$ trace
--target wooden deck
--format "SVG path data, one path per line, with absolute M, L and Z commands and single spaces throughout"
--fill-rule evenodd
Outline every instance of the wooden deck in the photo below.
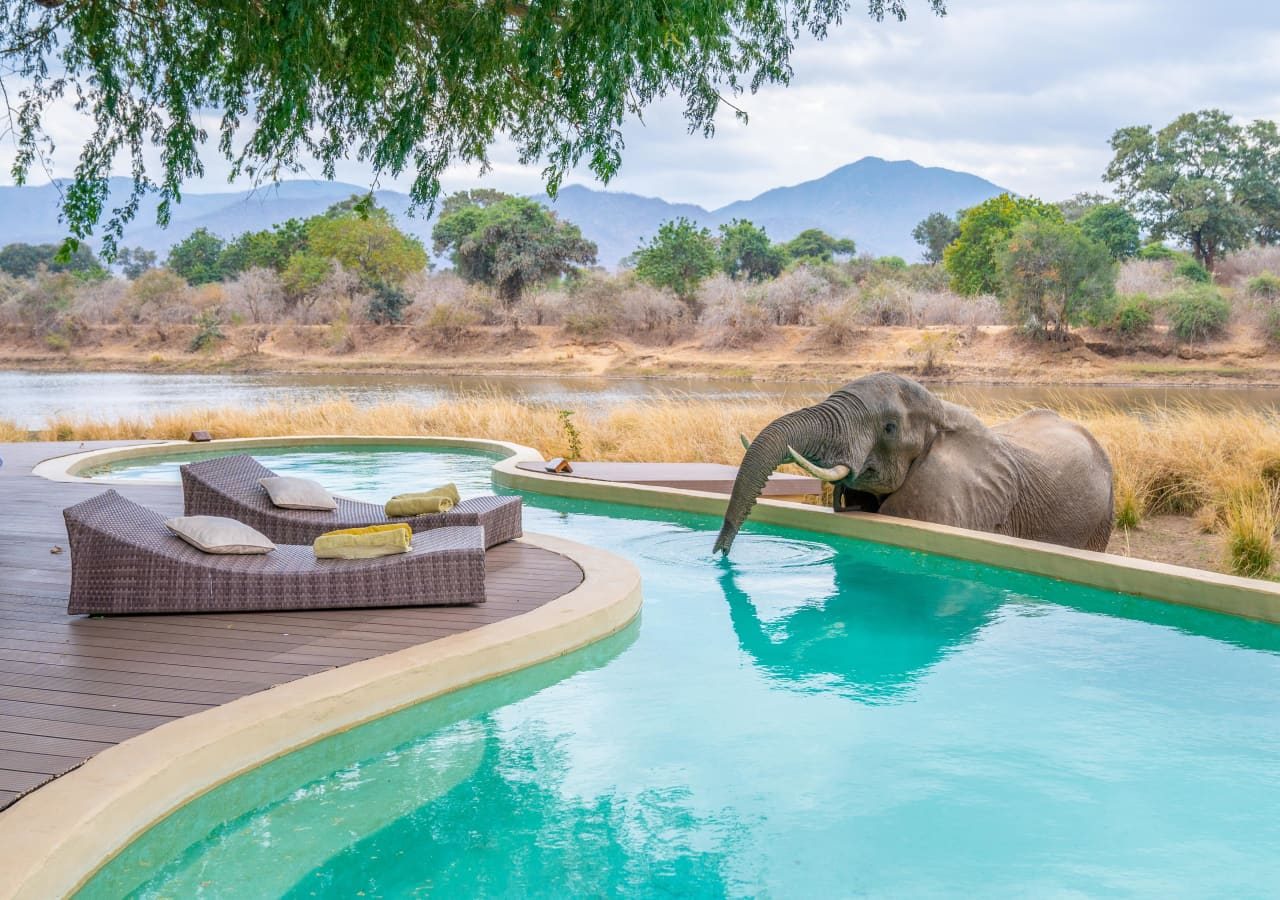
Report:
M 575 588 L 583 577 L 575 562 L 549 551 L 515 542 L 488 551 L 487 604 L 470 607 L 88 618 L 65 614 L 71 567 L 60 510 L 104 488 L 85 484 L 51 482 L 29 474 L 34 465 L 45 458 L 113 444 L 0 443 L 0 650 L 0 809 L 47 781 L 70 770 L 99 751 L 163 723 L 316 672 L 412 646 L 526 612 Z M 123 495 L 167 514 L 181 514 L 180 487 L 115 486 Z

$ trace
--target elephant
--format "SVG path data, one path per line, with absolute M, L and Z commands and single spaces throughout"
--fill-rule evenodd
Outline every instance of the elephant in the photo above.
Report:
M 1038 408 L 990 428 L 969 410 L 939 398 L 910 378 L 882 372 L 855 379 L 818 404 L 785 414 L 771 422 L 749 444 L 734 483 L 714 551 L 727 553 L 775 467 L 790 461 L 834 487 L 835 508 L 871 512 L 1098 551 L 1106 550 L 1113 523 L 1112 469 L 1107 453 L 1085 427 Z

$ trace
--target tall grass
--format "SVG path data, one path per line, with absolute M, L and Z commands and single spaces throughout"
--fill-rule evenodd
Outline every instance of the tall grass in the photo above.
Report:
M 1135 528 L 1144 516 L 1155 514 L 1199 515 L 1207 522 L 1245 521 L 1239 499 L 1244 489 L 1265 488 L 1272 495 L 1280 494 L 1280 420 L 1268 412 L 1178 405 L 1123 409 L 1108 404 L 1061 401 L 1049 403 L 1065 415 L 1085 424 L 1109 452 L 1114 467 L 1117 525 Z M 397 403 L 362 406 L 341 399 L 305 405 L 274 405 L 178 411 L 149 416 L 108 419 L 53 417 L 33 436 L 42 440 L 183 439 L 194 429 L 206 429 L 218 437 L 271 436 L 309 434 L 455 435 L 509 440 L 534 447 L 547 456 L 569 456 L 572 451 L 559 406 L 489 395 L 452 400 L 431 406 Z M 699 461 L 737 463 L 741 458 L 740 432 L 753 437 L 765 424 L 794 405 L 780 400 L 737 401 L 667 398 L 603 408 L 589 407 L 573 410 L 580 458 L 625 461 Z M 1009 404 L 986 404 L 976 411 L 990 423 L 1010 418 L 1023 408 Z M 26 440 L 27 430 L 0 420 L 0 440 Z

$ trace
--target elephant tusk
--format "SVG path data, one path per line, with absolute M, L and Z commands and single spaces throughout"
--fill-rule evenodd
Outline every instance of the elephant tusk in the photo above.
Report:
M 851 472 L 851 468 L 843 464 L 828 468 L 821 467 L 809 461 L 788 444 L 788 450 L 794 462 L 815 477 L 824 482 L 840 482 L 847 478 Z
M 750 449 L 750 441 L 746 438 L 745 434 L 740 433 L 739 437 L 741 442 L 744 449 Z

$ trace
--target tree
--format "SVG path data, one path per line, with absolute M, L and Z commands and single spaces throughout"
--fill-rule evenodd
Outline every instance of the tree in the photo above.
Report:
M 290 306 L 311 307 L 319 297 L 319 289 L 333 272 L 333 264 L 331 259 L 306 251 L 293 254 L 281 275 L 281 282 L 285 297 Z
M 955 220 L 943 212 L 934 212 L 916 225 L 912 232 L 913 239 L 922 246 L 924 259 L 927 263 L 935 265 L 942 262 L 945 250 L 959 235 L 959 227 Z
M 219 267 L 224 278 L 235 275 L 253 268 L 269 268 L 279 273 L 283 272 L 294 254 L 306 250 L 308 245 L 307 224 L 303 220 L 291 218 L 266 230 L 243 233 L 226 245 L 219 260 Z
M 192 286 L 219 281 L 222 279 L 221 259 L 225 246 L 223 239 L 213 234 L 203 227 L 195 230 L 188 237 L 171 247 L 166 263 L 166 267 L 183 278 Z
M 998 253 L 1006 247 L 1014 229 L 1025 220 L 1035 219 L 1053 222 L 1064 222 L 1062 212 L 1055 206 L 1033 198 L 1016 197 L 1006 193 L 990 199 L 962 213 L 958 224 L 959 234 L 944 252 L 944 263 L 951 280 L 952 289 L 959 293 L 970 295 L 995 293 L 998 289 L 996 259 Z
M 1133 126 L 1116 130 L 1109 143 L 1115 154 L 1104 176 L 1136 213 L 1155 241 L 1173 238 L 1185 242 L 1209 272 L 1223 255 L 1244 247 L 1253 238 L 1266 242 L 1280 236 L 1280 188 L 1275 185 L 1280 172 L 1280 137 L 1273 122 L 1256 122 L 1245 129 L 1233 123 L 1231 116 L 1219 110 L 1205 110 L 1182 115 L 1157 132 L 1149 126 Z
M 131 281 L 135 280 L 145 272 L 155 267 L 158 255 L 153 251 L 140 247 L 131 248 L 124 247 L 119 250 L 116 260 L 126 278 Z
M 106 273 L 98 259 L 88 246 L 80 244 L 68 255 L 61 254 L 59 245 L 43 244 L 12 243 L 0 249 L 0 270 L 18 278 L 33 278 L 42 266 L 50 273 L 70 272 L 83 280 L 94 280 L 105 277 Z
M 719 261 L 715 240 L 709 230 L 681 216 L 676 220 L 664 222 L 651 240 L 639 247 L 634 256 L 636 274 L 642 280 L 659 287 L 668 288 L 687 305 L 692 305 L 700 283 L 718 269 Z
M 335 260 L 367 285 L 399 286 L 407 276 L 428 267 L 427 253 L 420 241 L 397 230 L 388 211 L 375 207 L 363 216 L 352 208 L 330 208 L 326 214 L 306 220 L 306 244 L 309 253 Z
M 311 155 L 330 179 L 338 162 L 354 154 L 373 163 L 375 180 L 384 173 L 414 172 L 410 193 L 415 202 L 433 204 L 440 190 L 439 177 L 451 165 L 488 163 L 488 146 L 507 137 L 523 161 L 542 160 L 550 193 L 580 160 L 606 182 L 620 168 L 624 120 L 661 98 L 681 96 L 689 129 L 710 136 L 725 105 L 746 119 L 727 97 L 791 79 L 790 55 L 798 35 L 822 38 L 847 14 L 847 4 L 833 0 L 799 3 L 752 0 L 686 4 L 566 2 L 430 2 L 333 3 L 326 0 L 174 0 L 162 4 L 61 0 L 13 0 L 0 5 L 0 49 L 7 78 L 18 80 L 6 93 L 17 100 L 15 180 L 21 183 L 43 157 L 50 107 L 64 96 L 76 96 L 90 119 L 79 165 L 61 206 L 72 237 L 85 240 L 106 211 L 110 176 L 119 157 L 134 173 L 132 196 L 109 216 L 103 235 L 108 257 L 150 184 L 159 192 L 158 223 L 165 226 L 184 181 L 203 173 L 201 153 L 209 139 L 201 119 L 210 110 L 222 110 L 214 130 L 218 152 L 231 163 L 232 174 L 268 180 L 303 167 Z M 907 0 L 867 0 L 870 16 L 905 18 Z M 945 0 L 920 0 L 942 15 Z
M 1060 339 L 1065 338 L 1070 325 L 1080 323 L 1087 312 L 1100 312 L 1105 301 L 1113 297 L 1117 266 L 1105 246 L 1086 237 L 1078 226 L 1032 216 L 1017 226 L 1006 244 L 996 255 L 999 284 L 1011 318 L 1020 328 L 1037 336 L 1052 335 Z
M 732 278 L 742 277 L 751 281 L 760 281 L 777 276 L 782 270 L 785 260 L 783 251 L 771 242 L 766 232 L 747 220 L 735 219 L 720 227 L 719 255 L 723 271 Z
M 1099 206 L 1113 202 L 1107 196 L 1094 192 L 1078 192 L 1068 199 L 1056 204 L 1063 214 L 1065 221 L 1072 223 L 1078 223 L 1091 211 Z
M 450 211 L 442 213 L 432 232 L 435 253 L 448 251 L 458 274 L 466 280 L 493 286 L 508 309 L 517 304 L 526 287 L 576 270 L 577 266 L 595 263 L 597 249 L 594 243 L 584 238 L 577 226 L 561 220 L 544 206 L 528 198 L 507 196 L 484 205 L 461 202 L 444 204 Z
M 856 253 L 856 243 L 851 239 L 834 237 L 819 229 L 814 228 L 802 231 L 796 237 L 782 245 L 783 254 L 792 259 L 813 259 L 829 262 L 835 255 L 850 256 Z
M 1106 246 L 1113 259 L 1120 260 L 1131 258 L 1137 254 L 1140 246 L 1140 225 L 1137 219 L 1120 204 L 1110 202 L 1092 206 L 1078 221 L 1078 225 L 1085 236 Z

